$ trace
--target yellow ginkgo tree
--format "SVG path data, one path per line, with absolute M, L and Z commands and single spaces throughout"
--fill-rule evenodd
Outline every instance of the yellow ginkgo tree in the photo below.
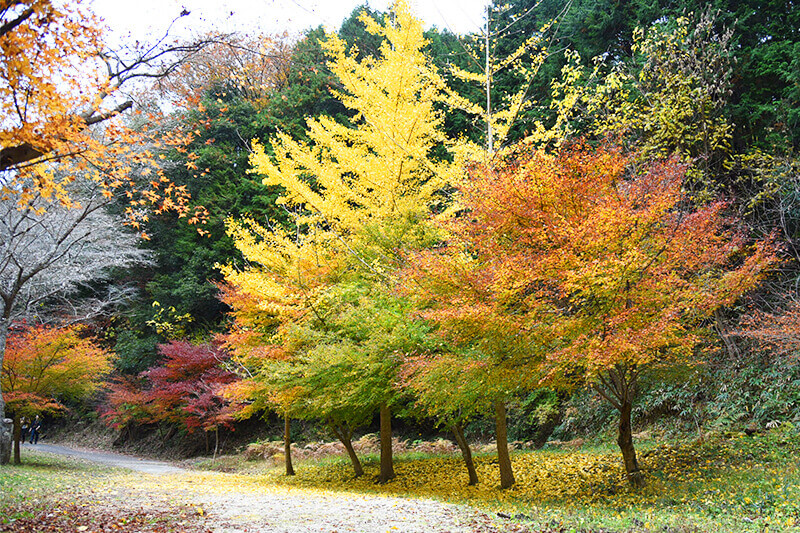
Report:
M 286 190 L 279 202 L 305 209 L 343 237 L 351 237 L 367 224 L 418 212 L 428 206 L 438 191 L 453 178 L 459 167 L 445 160 L 431 158 L 433 148 L 448 143 L 441 129 L 443 118 L 433 107 L 440 98 L 441 80 L 422 51 L 424 44 L 421 22 L 413 17 L 403 2 L 394 6 L 394 22 L 379 23 L 365 15 L 360 18 L 369 32 L 383 38 L 379 58 L 369 56 L 359 62 L 339 37 L 330 34 L 323 45 L 330 58 L 329 67 L 342 84 L 334 93 L 355 115 L 352 122 L 356 127 L 341 124 L 328 117 L 308 120 L 309 143 L 299 142 L 280 132 L 271 142 L 273 155 L 269 155 L 261 143 L 254 141 L 251 162 L 255 172 L 264 176 L 264 185 L 279 185 Z
M 293 312 L 279 313 L 281 325 L 275 331 L 294 347 L 301 346 L 292 330 L 308 331 L 309 323 L 325 332 L 314 343 L 326 342 L 351 351 L 349 358 L 364 352 L 358 343 L 376 337 L 369 332 L 354 336 L 349 321 L 323 315 L 328 312 L 360 317 L 326 301 L 344 286 L 359 286 L 364 296 L 353 300 L 351 306 L 368 306 L 363 298 L 390 294 L 393 273 L 402 259 L 398 249 L 420 246 L 429 239 L 424 220 L 445 203 L 444 191 L 457 180 L 462 167 L 458 149 L 442 133 L 443 118 L 436 105 L 442 98 L 443 82 L 423 52 L 425 44 L 421 22 L 413 17 L 406 2 L 398 1 L 382 23 L 364 15 L 360 18 L 367 31 L 383 39 L 378 55 L 359 60 L 340 38 L 330 34 L 324 44 L 331 70 L 341 83 L 333 92 L 354 114 L 349 126 L 325 117 L 308 120 L 308 142 L 300 142 L 281 132 L 271 140 L 268 148 L 259 141 L 253 141 L 252 171 L 263 176 L 264 184 L 284 188 L 279 201 L 295 214 L 295 231 L 286 234 L 252 223 L 231 222 L 230 233 L 248 261 L 247 269 L 223 268 L 227 281 L 239 290 L 259 297 L 267 311 L 293 308 Z M 392 478 L 390 407 L 393 400 L 389 375 L 386 386 L 371 396 L 381 415 L 381 480 Z M 388 303 L 387 308 L 403 307 Z

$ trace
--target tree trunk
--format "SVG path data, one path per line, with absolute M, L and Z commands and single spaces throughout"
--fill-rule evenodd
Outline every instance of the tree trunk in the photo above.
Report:
M 2 390 L 0 387 L 0 465 L 4 465 L 9 463 L 11 459 L 12 439 L 12 435 L 5 421 L 5 403 L 2 394 Z M 10 321 L 7 315 L 10 313 L 10 309 L 5 309 L 6 304 L 0 301 L 0 305 L 4 305 L 3 315 L 0 319 L 0 368 L 2 368 L 6 346 L 6 342 Z
M 13 440 L 11 431 L 9 429 L 8 425 L 5 421 L 5 416 L 3 408 L 4 407 L 2 399 L 0 397 L 0 465 L 10 464 L 11 459 L 12 441 Z
M 639 468 L 633 443 L 632 432 L 631 414 L 632 410 L 632 399 L 626 396 L 620 404 L 620 413 L 618 438 L 617 442 L 622 453 L 626 473 L 630 484 L 635 487 L 639 488 L 645 485 L 644 478 Z
M 294 476 L 295 472 L 293 468 L 291 453 L 291 421 L 287 412 L 284 416 L 284 445 L 285 467 L 285 476 Z
M 507 433 L 506 408 L 503 401 L 495 401 L 494 404 L 496 416 L 496 441 L 501 482 L 501 489 L 510 488 L 515 482 L 508 448 Z
M 215 444 L 212 462 L 215 462 L 218 453 L 219 447 L 219 430 L 218 426 L 216 427 L 215 428 Z
M 351 461 L 354 471 L 354 477 L 360 477 L 363 473 L 363 469 L 359 459 L 352 445 L 352 430 L 344 424 L 338 425 L 330 422 L 329 425 L 333 433 L 345 448 Z
M 645 483 L 643 475 L 639 468 L 633 443 L 631 415 L 633 399 L 637 385 L 639 375 L 635 365 L 620 363 L 609 369 L 606 374 L 598 374 L 597 379 L 593 386 L 597 392 L 617 409 L 620 413 L 617 442 L 622 453 L 625 470 L 630 484 L 635 488 L 643 487 Z
M 384 402 L 380 404 L 380 442 L 381 446 L 380 463 L 380 471 L 379 482 L 384 483 L 396 476 L 393 468 L 392 445 L 391 412 L 388 405 Z
M 453 432 L 455 435 L 456 441 L 461 451 L 464 462 L 468 473 L 469 479 L 468 485 L 470 486 L 478 484 L 478 478 L 471 452 L 470 448 L 463 434 L 463 429 L 460 423 L 455 423 L 452 427 Z
M 741 359 L 741 353 L 734 340 L 730 335 L 723 319 L 721 312 L 717 309 L 714 313 L 715 327 L 718 335 L 723 342 L 727 353 L 732 359 L 739 360 Z
M 348 454 L 350 460 L 354 469 L 354 477 L 360 477 L 363 473 L 363 469 L 359 459 L 353 447 L 351 438 L 344 439 L 342 442 Z
M 21 464 L 20 447 L 20 443 L 22 435 L 21 426 L 21 419 L 19 414 L 15 414 L 13 418 L 13 431 L 14 453 L 14 464 L 18 465 Z

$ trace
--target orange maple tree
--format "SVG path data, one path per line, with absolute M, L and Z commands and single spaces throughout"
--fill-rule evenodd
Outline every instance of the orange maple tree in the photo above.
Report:
M 13 414 L 15 443 L 15 463 L 20 464 L 19 444 L 21 416 L 31 417 L 48 412 L 56 412 L 66 409 L 61 401 L 80 399 L 97 390 L 101 379 L 111 369 L 110 354 L 84 337 L 81 327 L 53 328 L 39 326 L 26 328 L 9 336 L 0 379 L 6 400 L 6 405 Z
M 132 208 L 127 212 L 133 221 L 141 215 L 141 207 L 152 204 L 158 210 L 176 210 L 183 216 L 189 216 L 186 188 L 176 186 L 159 170 L 155 153 L 139 147 L 149 145 L 156 149 L 165 143 L 183 144 L 186 139 L 172 136 L 157 141 L 147 139 L 145 133 L 129 127 L 117 117 L 133 106 L 132 101 L 121 96 L 120 87 L 136 77 L 156 77 L 170 71 L 161 61 L 170 54 L 187 55 L 205 43 L 161 49 L 157 47 L 146 53 L 123 58 L 108 49 L 103 39 L 103 24 L 86 7 L 47 0 L 21 0 L 2 3 L 0 13 L 0 111 L 4 117 L 0 132 L 0 201 L 16 201 L 22 209 L 31 200 L 42 197 L 70 206 L 74 202 L 67 185 L 78 179 L 88 179 L 102 187 L 107 195 L 125 193 Z M 69 163 L 71 172 L 53 173 L 52 162 Z
M 631 424 L 632 403 L 640 376 L 666 366 L 693 364 L 697 359 L 696 347 L 704 341 L 704 322 L 717 308 L 728 305 L 755 286 L 775 259 L 775 250 L 768 240 L 750 243 L 726 214 L 724 201 L 693 207 L 682 191 L 686 167 L 675 160 L 660 161 L 639 169 L 614 146 L 593 149 L 578 142 L 549 153 L 520 146 L 493 169 L 476 168 L 461 189 L 462 213 L 449 223 L 450 238 L 447 246 L 417 255 L 412 273 L 433 300 L 425 314 L 456 338 L 472 342 L 486 335 L 527 343 L 527 348 L 507 352 L 505 362 L 527 370 L 532 388 L 549 379 L 568 385 L 586 381 L 619 411 L 618 441 L 629 481 L 636 486 L 644 483 L 633 446 Z
M 85 10 L 64 6 L 59 8 L 48 0 L 3 2 L 0 12 L 0 47 L 2 54 L 0 65 L 0 107 L 5 118 L 0 133 L 0 169 L 24 170 L 47 154 L 54 152 L 61 156 L 78 152 L 87 122 L 93 120 L 86 110 L 95 110 L 97 94 L 91 90 L 100 87 L 101 79 L 91 68 L 81 68 L 90 58 L 99 56 L 102 46 L 100 26 Z

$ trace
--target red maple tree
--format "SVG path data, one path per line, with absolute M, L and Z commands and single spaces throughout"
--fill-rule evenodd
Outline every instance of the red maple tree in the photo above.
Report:
M 168 422 L 184 428 L 190 433 L 200 429 L 207 433 L 213 431 L 217 439 L 215 450 L 218 445 L 219 428 L 233 429 L 233 414 L 229 401 L 219 394 L 221 389 L 237 380 L 237 375 L 226 367 L 230 355 L 218 346 L 211 344 L 194 344 L 184 341 L 173 341 L 158 347 L 163 359 L 160 364 L 141 373 L 137 379 L 119 379 L 110 387 L 107 399 L 109 406 L 102 415 L 111 426 L 120 427 L 133 421 L 147 423 Z

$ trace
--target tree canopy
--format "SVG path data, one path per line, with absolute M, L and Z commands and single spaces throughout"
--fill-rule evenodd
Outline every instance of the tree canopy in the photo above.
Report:
M 7 407 L 13 413 L 15 428 L 15 463 L 20 464 L 19 431 L 21 417 L 32 417 L 65 410 L 64 402 L 78 400 L 92 394 L 100 387 L 102 378 L 111 370 L 110 353 L 94 344 L 79 327 L 53 328 L 38 326 L 25 328 L 15 332 L 9 337 L 0 377 Z

